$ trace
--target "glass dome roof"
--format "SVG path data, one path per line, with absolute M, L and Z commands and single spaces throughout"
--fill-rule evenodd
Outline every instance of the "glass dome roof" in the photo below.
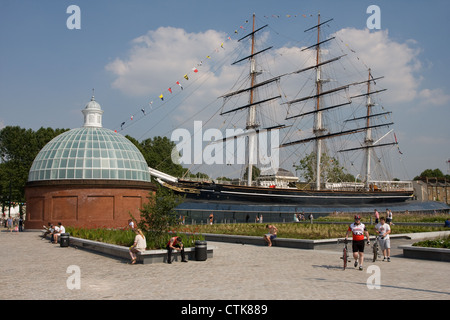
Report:
M 138 149 L 127 139 L 121 135 L 111 130 L 103 128 L 83 127 L 84 128 L 73 129 L 62 134 L 56 137 L 47 144 L 38 154 L 33 163 L 29 173 L 28 181 L 72 179 L 103 179 L 126 180 L 150 181 L 150 175 L 148 171 L 148 166 L 144 158 Z
M 136 146 L 123 136 L 109 129 L 102 128 L 101 121 L 102 110 L 99 104 L 92 98 L 83 111 L 85 118 L 85 123 L 83 127 L 64 132 L 50 141 L 37 155 L 30 169 L 28 181 L 58 180 L 71 179 L 96 179 L 119 180 L 129 180 L 151 182 L 147 164 L 143 156 Z

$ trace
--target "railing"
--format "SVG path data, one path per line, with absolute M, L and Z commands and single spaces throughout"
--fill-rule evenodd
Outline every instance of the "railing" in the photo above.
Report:
M 413 191 L 413 186 L 412 181 L 369 181 L 369 187 L 371 190 L 388 191 Z M 325 186 L 326 189 L 331 190 L 351 191 L 362 190 L 365 188 L 365 184 L 358 182 L 341 182 L 337 183 L 326 183 Z
M 362 216 L 367 223 L 372 220 L 373 211 L 345 211 L 347 212 L 327 211 L 289 211 L 239 210 L 195 209 L 180 209 L 176 208 L 175 210 L 180 219 L 180 223 L 188 225 L 209 224 L 209 217 L 211 213 L 214 215 L 213 224 L 230 223 L 284 223 L 297 222 L 296 217 L 296 213 L 301 213 L 304 218 L 301 222 L 310 223 L 309 215 L 313 214 L 313 223 L 320 223 L 315 221 L 319 217 L 347 214 L 357 214 Z M 395 214 L 409 213 L 410 214 L 450 214 L 450 209 L 422 209 L 410 210 L 403 208 L 400 210 L 395 209 Z M 328 222 L 319 222 L 323 224 Z

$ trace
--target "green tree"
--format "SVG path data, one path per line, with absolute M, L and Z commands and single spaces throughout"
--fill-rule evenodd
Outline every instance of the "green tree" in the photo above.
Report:
M 150 167 L 176 177 L 182 176 L 186 171 L 181 165 L 173 162 L 172 159 L 172 153 L 175 147 L 175 143 L 168 138 L 159 136 L 152 138 L 147 139 L 140 142 L 133 138 L 127 135 L 126 137 L 140 150 L 144 157 L 149 167 Z
M 346 172 L 345 168 L 340 165 L 339 161 L 335 158 L 323 153 L 321 157 L 321 181 L 336 182 L 342 182 L 344 181 L 351 182 L 355 180 L 354 176 Z M 300 164 L 294 166 L 296 171 L 300 171 L 302 177 L 307 181 L 316 181 L 316 154 L 312 152 L 300 160 Z
M 207 173 L 198 172 L 194 174 L 195 173 L 192 173 L 188 172 L 187 176 L 189 176 L 191 178 L 195 178 L 199 179 L 208 180 L 210 179 L 209 175 L 205 174 Z
M 224 176 L 220 176 L 222 177 L 219 177 L 215 180 L 226 181 L 232 181 L 232 179 Z
M 423 171 L 420 175 L 415 177 L 414 180 L 419 180 L 419 179 L 428 177 L 429 178 L 445 178 L 450 179 L 450 175 L 444 175 L 441 170 L 437 168 L 438 169 L 427 169 Z
M 163 248 L 165 246 L 168 232 L 171 228 L 176 226 L 179 222 L 176 211 L 174 209 L 183 202 L 184 198 L 183 196 L 177 195 L 171 190 L 158 185 L 156 193 L 151 193 L 149 202 L 144 205 L 140 212 L 141 219 L 138 225 L 141 230 L 145 231 L 148 236 L 149 243 L 152 243 L 159 248 Z
M 260 169 L 253 165 L 252 166 L 252 181 L 255 181 L 260 175 Z M 245 181 L 247 181 L 248 173 L 248 169 L 249 167 L 247 166 L 242 179 Z
M 24 129 L 17 126 L 8 126 L 0 130 L 0 195 L 2 195 L 2 204 L 9 202 L 9 190 L 11 190 L 11 201 L 19 203 L 25 202 L 25 196 L 24 191 L 30 168 L 35 158 L 41 149 L 52 139 L 68 129 L 39 128 L 36 132 L 30 129 Z

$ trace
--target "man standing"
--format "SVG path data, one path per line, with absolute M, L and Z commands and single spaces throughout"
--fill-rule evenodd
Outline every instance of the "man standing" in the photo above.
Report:
M 7 220 L 7 229 L 11 232 L 12 232 L 13 226 L 13 219 L 9 216 Z
M 391 232 L 390 226 L 386 222 L 384 217 L 380 217 L 380 223 L 375 226 L 375 230 L 380 237 L 379 240 L 380 247 L 383 252 L 384 257 L 383 261 L 387 261 L 390 262 L 390 239 L 389 235 Z
M 349 232 L 352 232 L 352 242 L 353 256 L 355 260 L 354 266 L 356 268 L 358 264 L 359 259 L 359 270 L 363 270 L 364 254 L 364 234 L 367 238 L 367 244 L 370 245 L 369 234 L 364 224 L 361 223 L 361 218 L 358 214 L 354 216 L 355 222 L 350 225 L 345 236 L 345 240 L 347 240 Z
M 272 240 L 276 238 L 277 237 L 277 233 L 278 229 L 275 226 L 271 225 L 266 225 L 266 229 L 267 227 L 269 231 L 270 232 L 264 235 L 264 239 L 268 244 L 269 248 L 270 247 L 272 246 Z
M 172 263 L 172 252 L 173 250 L 177 250 L 181 252 L 182 262 L 188 262 L 185 258 L 184 246 L 183 245 L 181 237 L 177 237 L 175 236 L 170 239 L 166 247 L 166 248 L 168 251 L 168 258 L 167 263 L 170 264 Z
M 18 226 L 19 227 L 18 230 L 19 232 L 23 232 L 23 220 L 22 216 L 19 217 Z
M 134 231 L 135 228 L 134 223 L 132 219 L 129 219 L 128 222 L 127 228 L 129 228 Z
M 209 224 L 212 225 L 213 223 L 214 216 L 212 212 L 209 216 Z
M 392 211 L 390 209 L 386 209 L 387 213 L 386 221 L 388 225 L 389 223 L 390 227 L 393 223 L 392 222 Z

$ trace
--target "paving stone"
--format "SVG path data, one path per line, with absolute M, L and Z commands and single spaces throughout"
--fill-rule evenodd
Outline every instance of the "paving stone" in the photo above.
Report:
M 65 300 L 117 299 L 121 300 L 150 299 L 211 300 L 286 300 L 309 299 L 313 300 L 356 299 L 400 300 L 405 299 L 450 300 L 450 280 L 448 276 L 450 264 L 446 262 L 419 260 L 404 258 L 397 246 L 414 242 L 406 239 L 390 240 L 393 249 L 391 263 L 379 261 L 372 263 L 367 252 L 363 272 L 353 268 L 353 260 L 347 270 L 342 270 L 340 257 L 342 245 L 330 245 L 318 250 L 297 249 L 213 242 L 208 242 L 215 246 L 214 257 L 205 261 L 174 262 L 170 265 L 163 263 L 144 265 L 130 265 L 128 260 L 122 260 L 71 247 L 61 247 L 39 238 L 40 232 L 9 233 L 2 229 L 0 233 L 0 264 L 2 268 L 0 275 L 0 300 L 28 300 L 32 299 Z M 68 266 L 78 266 L 80 271 L 80 289 L 69 289 L 66 282 L 74 273 L 67 273 Z M 370 289 L 375 283 L 378 274 L 380 289 Z

